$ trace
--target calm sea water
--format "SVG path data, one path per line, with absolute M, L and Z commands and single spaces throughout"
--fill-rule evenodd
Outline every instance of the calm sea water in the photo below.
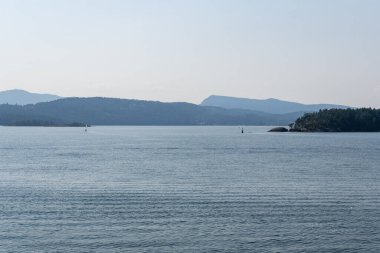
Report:
M 380 133 L 342 133 L 338 134 L 266 133 L 267 127 L 247 127 L 242 135 L 238 127 L 92 127 L 86 134 L 82 128 L 24 128 L 0 127 L 0 252 L 7 252 L 374 252 L 380 252 Z

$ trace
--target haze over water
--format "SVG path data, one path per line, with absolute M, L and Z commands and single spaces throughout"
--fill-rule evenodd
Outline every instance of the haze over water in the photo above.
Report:
M 82 128 L 26 128 L 0 127 L 0 250 L 8 252 L 43 252 L 47 251 L 82 252 L 255 252 L 380 252 L 380 133 L 283 133 L 266 133 L 267 127 L 246 127 L 243 135 L 238 127 L 92 127 L 86 134 Z

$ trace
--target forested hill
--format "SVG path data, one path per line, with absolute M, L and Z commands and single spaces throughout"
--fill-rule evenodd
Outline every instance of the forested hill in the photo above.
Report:
M 292 127 L 291 131 L 316 132 L 373 132 L 380 131 L 380 109 L 362 108 L 360 109 L 339 109 L 321 110 L 318 112 L 312 113 L 308 113 L 296 120 Z
M 14 105 L 0 105 L 0 125 L 26 125 L 32 121 L 34 126 L 39 122 L 49 122 L 48 125 L 52 125 L 69 124 L 75 122 L 83 123 L 93 125 L 287 125 L 301 115 L 297 113 L 281 115 L 276 115 L 245 110 L 231 109 L 226 109 L 215 107 L 200 106 L 188 103 L 166 103 L 151 101 L 107 98 L 94 97 L 96 98 L 67 98 L 54 101 L 22 106 Z

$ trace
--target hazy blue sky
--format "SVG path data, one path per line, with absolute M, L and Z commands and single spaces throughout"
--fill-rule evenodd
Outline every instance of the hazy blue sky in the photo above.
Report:
M 105 96 L 172 101 L 185 101 L 198 103 L 207 96 L 213 94 L 257 98 L 267 98 L 271 97 L 308 103 L 338 103 L 356 106 L 380 106 L 380 1 L 376 0 L 279 0 L 275 1 L 235 0 L 224 1 L 220 0 L 137 0 L 133 1 L 119 0 L 53 0 L 40 1 L 36 0 L 0 0 L 0 90 L 19 88 L 31 91 L 52 93 L 64 96 Z

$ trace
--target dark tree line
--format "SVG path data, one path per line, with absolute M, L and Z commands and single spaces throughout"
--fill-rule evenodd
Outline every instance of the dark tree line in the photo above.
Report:
M 338 109 L 320 110 L 319 112 L 311 113 L 307 113 L 303 116 L 297 119 L 294 124 L 290 125 L 292 131 L 299 131 L 322 132 L 373 132 L 380 131 L 380 109 L 364 108 L 358 109 Z

